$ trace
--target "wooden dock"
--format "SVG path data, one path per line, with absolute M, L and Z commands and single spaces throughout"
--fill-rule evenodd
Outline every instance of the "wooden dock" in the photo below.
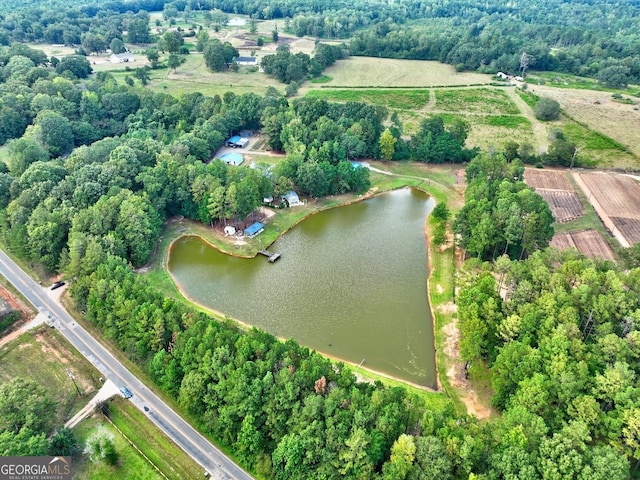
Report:
M 258 253 L 267 257 L 269 262 L 272 263 L 276 261 L 280 258 L 280 254 L 278 253 L 272 253 L 267 250 L 259 250 Z

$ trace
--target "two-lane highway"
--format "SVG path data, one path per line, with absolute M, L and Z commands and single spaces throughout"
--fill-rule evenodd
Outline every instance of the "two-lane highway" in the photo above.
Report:
M 232 461 L 191 426 L 157 396 L 152 392 L 101 344 L 74 320 L 63 307 L 52 298 L 49 292 L 33 280 L 0 249 L 0 273 L 30 302 L 41 312 L 47 311 L 54 319 L 54 325 L 67 339 L 78 350 L 106 377 L 119 387 L 127 386 L 133 394 L 131 401 L 140 409 L 163 431 L 215 479 L 251 480 L 251 476 Z

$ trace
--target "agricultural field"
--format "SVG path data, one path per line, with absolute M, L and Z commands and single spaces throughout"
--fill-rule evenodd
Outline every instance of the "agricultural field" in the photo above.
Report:
M 605 260 L 615 261 L 615 257 L 611 249 L 599 232 L 590 229 L 578 232 L 562 233 L 555 234 L 549 245 L 560 250 L 565 250 L 571 248 L 575 248 L 586 256 L 593 259 L 598 258 Z
M 569 222 L 576 219 L 584 214 L 584 208 L 577 193 L 568 178 L 566 172 L 557 170 L 543 170 L 527 168 L 524 176 L 525 182 L 544 198 L 549 205 L 556 222 L 561 223 Z
M 600 172 L 596 173 L 574 173 L 574 179 L 583 190 L 589 201 L 593 206 L 607 229 L 615 236 L 623 247 L 628 247 L 640 241 L 640 187 L 637 181 L 628 176 L 609 173 Z

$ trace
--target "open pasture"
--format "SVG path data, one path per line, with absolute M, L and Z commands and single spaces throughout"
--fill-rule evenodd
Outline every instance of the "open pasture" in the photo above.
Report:
M 194 53 L 185 57 L 187 61 L 175 71 L 164 69 L 151 71 L 151 80 L 148 86 L 157 91 L 162 91 L 176 95 L 183 93 L 200 92 L 205 95 L 212 96 L 216 94 L 221 95 L 228 91 L 232 91 L 237 94 L 253 93 L 264 95 L 268 86 L 272 86 L 282 92 L 285 86 L 275 79 L 262 73 L 243 68 L 238 72 L 223 72 L 215 73 L 208 70 L 201 54 Z
M 565 250 L 571 248 L 575 248 L 586 256 L 593 259 L 597 258 L 614 261 L 615 259 L 613 252 L 606 242 L 598 232 L 594 230 L 585 230 L 580 232 L 560 233 L 555 235 L 551 241 L 550 245 L 560 250 Z
M 491 82 L 491 76 L 484 74 L 465 72 L 456 72 L 453 66 L 431 61 L 389 59 L 368 57 L 351 57 L 338 61 L 323 72 L 334 80 L 324 85 L 339 87 L 426 87 L 480 84 L 487 84 Z M 304 88 L 320 88 L 314 84 L 307 84 Z
M 638 125 L 640 125 L 640 101 L 635 105 L 629 105 L 615 102 L 610 92 L 579 89 L 556 88 L 544 85 L 542 86 L 532 86 L 531 90 L 537 95 L 552 98 L 558 101 L 564 111 L 574 119 L 595 132 L 599 132 L 613 140 L 629 150 L 636 157 L 640 157 L 640 135 L 638 135 Z M 593 145 L 586 145 L 587 148 L 602 147 L 611 148 L 594 138 L 589 140 Z M 640 161 L 635 157 L 635 169 L 640 168 Z
M 628 176 L 616 174 L 599 172 L 600 173 L 575 173 L 574 177 L 605 225 L 620 242 L 622 246 L 627 247 L 640 241 L 640 229 L 636 224 L 640 223 L 640 187 L 634 179 Z
M 461 88 L 459 89 L 438 89 L 434 91 L 435 101 L 435 105 L 434 110 L 448 112 L 463 113 L 501 115 L 517 115 L 521 112 L 505 91 L 498 88 Z

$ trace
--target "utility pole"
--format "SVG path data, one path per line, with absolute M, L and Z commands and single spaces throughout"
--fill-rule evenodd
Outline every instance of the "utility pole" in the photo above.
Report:
M 67 375 L 72 381 L 76 389 L 79 396 L 81 396 L 81 393 L 77 384 L 75 381 L 75 377 L 72 371 L 68 368 L 66 370 Z

